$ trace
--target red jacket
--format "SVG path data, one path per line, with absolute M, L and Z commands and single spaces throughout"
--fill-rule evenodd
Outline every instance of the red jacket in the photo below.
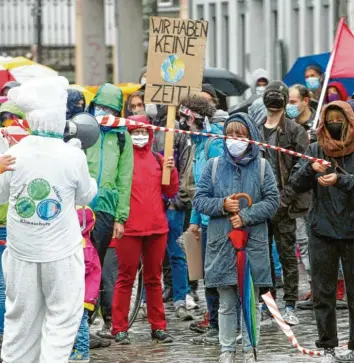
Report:
M 163 157 L 159 154 L 154 155 L 151 150 L 151 145 L 153 138 L 153 132 L 149 129 L 149 142 L 145 147 L 141 148 L 134 145 L 134 165 L 130 204 L 130 212 L 129 217 L 125 224 L 125 235 L 136 236 L 146 236 L 154 234 L 163 234 L 168 232 L 168 224 L 163 199 L 163 195 L 169 198 L 173 197 L 177 194 L 179 187 L 178 173 L 176 167 L 171 173 L 170 185 L 166 186 L 162 185 L 162 173 Z M 129 118 L 136 121 L 148 123 L 146 116 L 134 116 Z M 137 127 L 129 127 L 130 131 Z M 160 162 L 156 159 L 160 159 Z

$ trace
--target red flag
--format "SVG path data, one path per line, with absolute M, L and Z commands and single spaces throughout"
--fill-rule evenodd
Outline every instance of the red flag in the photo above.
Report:
M 334 45 L 332 53 L 334 56 L 333 62 L 330 74 L 330 78 L 354 78 L 354 36 L 350 29 L 344 21 L 344 18 L 342 18 L 338 26 Z

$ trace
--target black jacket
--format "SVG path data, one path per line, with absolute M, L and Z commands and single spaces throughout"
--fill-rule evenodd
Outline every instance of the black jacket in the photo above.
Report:
M 309 213 L 309 222 L 312 232 L 321 236 L 325 236 L 336 239 L 354 239 L 354 205 L 353 201 L 354 195 L 354 152 L 342 158 L 333 158 L 329 159 L 324 153 L 317 142 L 312 144 L 305 154 L 315 157 L 332 161 L 332 167 L 328 169 L 327 173 L 337 172 L 338 176 L 338 181 L 334 186 L 328 187 L 321 186 L 316 179 L 322 174 L 317 174 L 312 168 L 311 163 L 303 159 L 295 167 L 289 185 L 295 193 L 302 193 L 311 190 L 313 191 L 313 201 Z M 337 163 L 339 167 L 334 168 L 333 163 Z
M 274 142 L 271 144 L 301 153 L 305 153 L 305 152 L 309 145 L 309 141 L 306 130 L 302 126 L 298 125 L 295 121 L 284 117 L 279 124 L 276 131 Z M 279 152 L 277 156 L 277 169 L 275 174 L 278 176 L 278 184 L 280 187 L 281 196 L 282 195 L 285 188 L 291 175 L 292 169 L 298 161 L 298 158 L 284 153 Z M 292 198 L 291 204 L 289 206 L 288 213 L 291 218 L 296 218 L 304 216 L 307 214 L 311 201 L 311 197 L 310 193 L 305 193 L 303 194 L 299 194 Z M 264 142 L 264 126 L 266 119 L 259 124 L 259 128 L 261 136 Z

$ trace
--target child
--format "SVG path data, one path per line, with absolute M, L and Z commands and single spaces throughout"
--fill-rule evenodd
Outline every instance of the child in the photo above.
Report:
M 67 363 L 82 318 L 85 288 L 84 273 L 84 260 L 80 227 L 75 208 L 75 204 L 88 205 L 97 192 L 97 183 L 90 177 L 85 154 L 79 149 L 64 143 L 63 138 L 64 132 L 68 81 L 62 77 L 52 77 L 32 80 L 9 91 L 9 98 L 25 112 L 32 134 L 24 138 L 7 152 L 17 158 L 15 171 L 0 175 L 0 205 L 9 201 L 9 209 L 7 219 L 7 246 L 2 258 L 6 287 L 6 302 L 5 329 L 1 357 L 5 363 Z
M 93 229 L 95 222 L 95 217 L 93 212 L 89 207 L 84 208 L 80 207 L 77 211 L 82 231 L 84 247 L 85 271 L 85 296 L 84 311 L 79 329 L 73 349 L 68 363 L 74 363 L 78 362 L 85 363 L 89 363 L 90 359 L 89 358 L 89 334 L 88 315 L 89 311 L 93 311 L 99 294 L 101 275 L 101 267 L 99 258 L 97 252 L 90 239 L 90 235 Z

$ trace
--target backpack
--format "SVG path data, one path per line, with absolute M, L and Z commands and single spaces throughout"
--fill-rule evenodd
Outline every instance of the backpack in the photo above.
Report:
M 211 178 L 212 180 L 212 185 L 216 184 L 215 183 L 217 168 L 219 160 L 219 157 L 217 157 L 213 159 L 212 172 Z M 260 182 L 261 187 L 262 187 L 264 183 L 265 171 L 265 167 L 266 163 L 264 158 L 260 158 L 261 163 L 260 174 L 260 178 L 261 184 Z
M 184 173 L 180 179 L 180 197 L 179 195 L 180 200 L 188 206 L 190 205 L 195 193 L 195 188 L 193 170 L 193 165 L 195 153 L 195 148 L 196 148 L 195 144 L 192 143 L 191 147 L 190 145 L 189 153 Z

